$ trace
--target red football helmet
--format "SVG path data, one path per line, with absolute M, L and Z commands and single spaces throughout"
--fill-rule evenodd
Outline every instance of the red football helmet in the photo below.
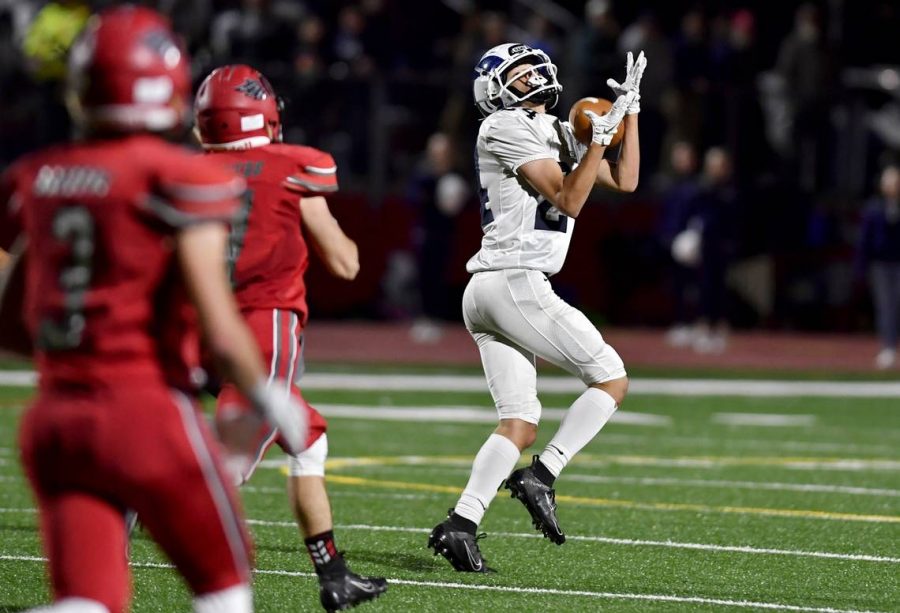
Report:
M 70 51 L 68 85 L 70 101 L 74 103 L 74 117 L 91 125 L 126 130 L 164 131 L 186 122 L 190 96 L 189 58 L 175 36 L 167 19 L 153 10 L 141 7 L 126 6 L 109 9 L 91 20 Z
M 194 112 L 196 125 L 202 145 L 208 149 L 226 148 L 230 149 L 255 147 L 281 141 L 281 130 L 280 113 L 282 106 L 270 83 L 260 72 L 247 65 L 228 65 L 215 69 L 201 84 L 194 103 Z

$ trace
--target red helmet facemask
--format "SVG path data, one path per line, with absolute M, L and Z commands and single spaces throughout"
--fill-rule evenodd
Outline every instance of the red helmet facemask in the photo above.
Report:
M 235 149 L 256 147 L 283 140 L 280 115 L 283 105 L 269 82 L 260 72 L 246 65 L 229 65 L 214 70 L 201 84 L 194 103 L 194 111 L 196 126 L 203 147 L 207 149 Z
M 186 123 L 190 89 L 189 58 L 172 31 L 168 20 L 154 11 L 143 7 L 126 6 L 107 10 L 91 20 L 70 50 L 67 92 L 76 121 L 96 127 L 128 131 L 166 131 Z

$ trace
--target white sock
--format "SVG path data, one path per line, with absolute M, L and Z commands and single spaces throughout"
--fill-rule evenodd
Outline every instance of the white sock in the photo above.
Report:
M 615 411 L 617 407 L 615 400 L 605 391 L 595 388 L 588 388 L 570 407 L 561 423 L 560 427 L 539 458 L 541 462 L 554 477 L 558 477 L 562 470 L 574 456 L 596 436 Z
M 503 480 L 507 478 L 520 458 L 520 450 L 511 440 L 494 432 L 482 446 L 475 458 L 469 480 L 454 510 L 456 514 L 479 525 L 486 511 L 496 494 Z
M 193 609 L 195 613 L 253 613 L 253 601 L 250 587 L 244 583 L 218 591 L 197 596 L 193 599 Z
M 109 613 L 109 609 L 101 603 L 96 601 L 78 597 L 67 597 L 59 600 L 49 606 L 31 609 L 25 613 Z

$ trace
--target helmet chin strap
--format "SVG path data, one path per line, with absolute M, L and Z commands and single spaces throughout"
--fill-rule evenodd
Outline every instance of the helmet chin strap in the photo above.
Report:
M 552 90 L 546 90 L 531 97 L 527 100 L 547 105 L 548 109 L 556 106 L 558 99 L 558 93 Z
M 548 108 L 552 108 L 556 105 L 558 98 L 558 92 L 549 89 L 534 95 L 527 93 L 524 94 L 525 98 L 522 102 L 532 102 L 540 104 L 545 104 Z M 529 92 L 544 86 L 549 82 L 547 78 L 542 75 L 535 70 L 533 70 L 524 83 L 530 87 Z

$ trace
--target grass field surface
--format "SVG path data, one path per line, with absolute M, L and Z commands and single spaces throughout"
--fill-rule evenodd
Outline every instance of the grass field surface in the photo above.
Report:
M 565 471 L 556 486 L 560 520 L 570 540 L 560 548 L 539 537 L 522 505 L 500 493 L 480 526 L 489 536 L 479 544 L 495 575 L 461 575 L 424 547 L 429 529 L 443 519 L 464 485 L 472 458 L 493 426 L 491 403 L 486 391 L 443 391 L 426 385 L 387 390 L 337 385 L 307 390 L 308 399 L 329 417 L 329 486 L 335 515 L 337 543 L 357 573 L 386 575 L 392 583 L 387 594 L 359 611 L 900 611 L 900 400 L 894 398 L 783 397 L 637 394 L 628 400 L 622 411 Z M 281 453 L 274 448 L 242 495 L 258 551 L 254 588 L 257 611 L 318 611 L 316 580 L 287 506 Z M 18 462 L 14 436 L 31 389 L 0 386 L 0 611 L 14 611 L 48 601 L 34 505 Z M 134 611 L 188 611 L 190 599 L 180 580 L 144 533 L 133 539 Z M 542 394 L 547 410 L 535 452 L 549 439 L 574 393 Z

